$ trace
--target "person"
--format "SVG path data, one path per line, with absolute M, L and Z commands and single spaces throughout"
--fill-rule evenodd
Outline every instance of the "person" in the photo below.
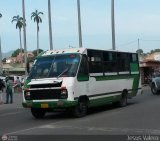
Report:
M 5 88 L 5 85 L 2 79 L 0 79 L 0 89 L 3 93 L 3 89 Z
M 20 87 L 21 85 L 21 83 L 19 77 L 17 77 L 16 82 L 16 87 Z
M 3 90 L 5 87 L 5 85 L 2 79 L 0 79 L 0 89 L 2 92 L 0 92 L 0 104 L 3 104 L 3 99 L 2 95 Z
M 10 103 L 8 102 L 13 103 L 13 94 L 12 90 L 13 86 L 13 81 L 9 79 L 7 79 L 6 88 L 6 103 L 4 104 L 6 104 Z M 10 100 L 10 101 L 9 102 L 9 100 Z

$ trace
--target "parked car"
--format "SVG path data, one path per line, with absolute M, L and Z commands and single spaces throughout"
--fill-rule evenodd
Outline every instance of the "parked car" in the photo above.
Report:
M 155 95 L 160 94 L 160 74 L 154 74 L 152 77 L 150 85 L 151 87 L 151 92 Z

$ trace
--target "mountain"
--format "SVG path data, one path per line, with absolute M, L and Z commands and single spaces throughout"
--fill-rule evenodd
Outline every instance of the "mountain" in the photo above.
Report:
M 2 53 L 2 58 L 6 58 L 11 57 L 11 56 L 14 51 L 15 50 L 11 50 L 11 51 L 4 53 Z

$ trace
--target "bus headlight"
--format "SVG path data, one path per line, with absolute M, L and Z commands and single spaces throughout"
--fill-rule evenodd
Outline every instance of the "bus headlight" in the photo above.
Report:
M 61 89 L 61 98 L 64 99 L 68 98 L 68 93 L 67 89 Z

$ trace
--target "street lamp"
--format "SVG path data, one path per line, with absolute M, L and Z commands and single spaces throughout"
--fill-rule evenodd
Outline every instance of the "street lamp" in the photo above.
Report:
M 50 0 L 48 0 L 48 12 L 49 26 L 49 34 L 50 46 L 50 50 L 53 50 L 53 46 L 52 35 L 52 28 L 51 15 L 51 5 Z
M 80 49 L 83 45 L 82 44 L 82 36 L 81 23 L 81 17 L 80 4 L 80 0 L 77 0 L 77 4 L 78 16 L 78 25 L 79 39 L 79 47 Z
M 115 50 L 116 49 L 115 38 L 115 24 L 114 11 L 114 0 L 111 0 L 111 18 L 112 32 L 112 49 Z
M 24 56 L 25 70 L 25 76 L 29 75 L 28 74 L 27 69 L 27 50 L 26 37 L 26 25 L 25 12 L 25 4 L 24 0 L 22 0 L 22 6 L 23 20 L 24 25 L 23 28 L 24 42 Z

